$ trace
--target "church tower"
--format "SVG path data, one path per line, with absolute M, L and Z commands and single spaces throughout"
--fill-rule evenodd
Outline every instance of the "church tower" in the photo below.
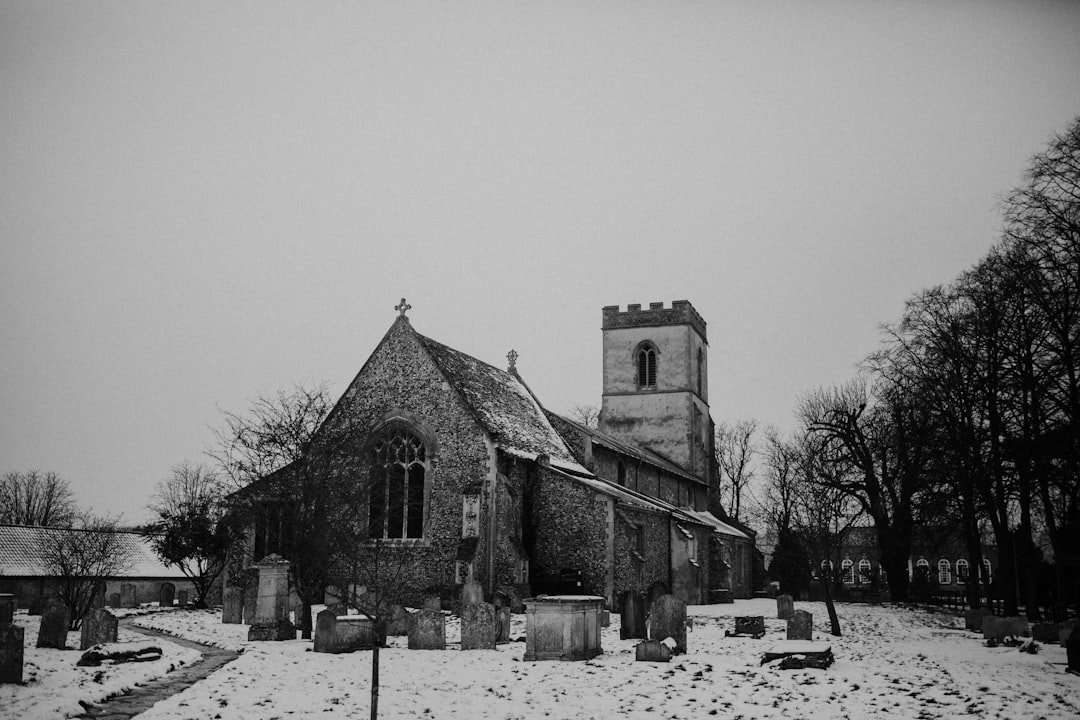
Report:
M 603 393 L 599 429 L 616 438 L 650 450 L 704 480 L 709 480 L 713 429 L 708 405 L 706 323 L 687 300 L 673 301 L 670 308 L 664 308 L 664 302 L 654 302 L 645 310 L 633 303 L 622 313 L 618 306 L 603 307 Z

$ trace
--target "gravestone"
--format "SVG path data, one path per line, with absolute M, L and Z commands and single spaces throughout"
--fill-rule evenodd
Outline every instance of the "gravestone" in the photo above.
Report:
M 189 591 L 185 590 L 180 590 L 177 594 L 178 598 L 177 602 L 180 607 L 186 607 L 189 602 Z
M 672 641 L 662 642 L 658 640 L 645 640 L 635 646 L 635 661 L 652 662 L 669 662 L 673 655 L 672 648 Z
M 333 610 L 323 610 L 316 617 L 314 637 L 314 651 L 324 653 L 344 653 L 374 648 L 375 636 L 373 623 L 370 619 L 362 616 L 337 615 Z
M 1063 628 L 1062 624 L 1039 622 L 1031 625 L 1031 637 L 1036 641 L 1042 643 L 1055 643 L 1059 641 L 1060 633 Z
M 244 587 L 241 592 L 242 614 L 242 623 L 250 625 L 256 621 L 258 610 L 258 582 L 253 586 Z
M 408 634 L 408 649 L 413 650 L 445 650 L 446 646 L 445 635 L 445 617 L 441 610 L 426 608 L 416 614 Z
M 223 594 L 222 619 L 222 624 L 241 624 L 243 611 L 242 592 L 240 588 L 230 586 L 224 588 Z
M 791 595 L 787 594 L 782 594 L 777 596 L 777 618 L 786 620 L 791 618 L 794 611 L 794 603 Z
M 748 635 L 755 638 L 759 638 L 765 635 L 765 622 L 763 616 L 746 616 L 744 617 L 737 617 L 734 619 L 735 629 L 734 635 Z
M 526 612 L 526 650 L 523 659 L 528 662 L 553 660 L 562 661 L 586 661 L 602 653 L 599 613 L 605 601 L 604 597 L 581 595 L 557 595 L 553 596 L 540 596 L 524 601 Z
M 0 594 L 0 625 L 12 624 L 16 605 L 16 597 L 12 594 L 5 594 Z
M 660 641 L 670 637 L 676 641 L 675 653 L 687 653 L 686 626 L 686 603 L 669 594 L 659 596 L 653 603 L 649 619 L 649 638 Z
M 120 595 L 121 607 L 126 608 L 133 608 L 138 607 L 136 591 L 136 585 L 126 583 L 121 585 L 120 590 Z
M 601 627 L 609 627 L 611 614 L 608 609 L 601 610 L 600 619 Z
M 1074 674 L 1080 675 L 1080 624 L 1074 626 L 1070 633 L 1065 646 L 1067 654 L 1067 672 Z
M 659 597 L 669 594 L 669 591 L 667 585 L 659 581 L 658 581 L 651 584 L 646 594 L 646 604 L 647 612 L 652 612 L 652 606 Z
M 993 613 L 987 608 L 974 608 L 966 611 L 964 615 L 965 629 L 974 631 L 981 632 L 983 627 L 983 619 L 988 616 L 992 616 Z
M 490 649 L 496 649 L 496 633 L 495 610 L 493 605 L 486 603 L 474 603 L 463 606 L 461 616 L 461 650 Z
M 441 611 L 442 607 L 441 597 L 437 595 L 430 595 L 425 598 L 422 609 Z
M 121 606 L 121 597 L 120 593 L 112 593 L 109 597 L 109 606 L 118 610 Z
M 105 594 L 106 588 L 104 583 L 100 583 L 96 588 L 94 593 L 91 598 L 90 609 L 100 609 L 105 607 L 106 601 L 106 596 Z
M 461 601 L 463 606 L 473 604 L 482 603 L 484 599 L 482 586 L 479 582 L 470 580 L 464 583 L 462 589 L 462 596 Z
M 984 639 L 1000 643 L 1008 637 L 1031 637 L 1030 622 L 1024 616 L 1015 616 L 999 617 L 991 615 L 983 618 L 983 635 Z
M 0 684 L 22 684 L 24 649 L 24 628 L 11 624 L 1 624 L 0 629 Z
M 38 648 L 47 648 L 66 649 L 66 642 L 69 619 L 69 612 L 67 606 L 62 604 L 46 606 L 41 616 L 37 645 Z
M 160 586 L 159 593 L 159 607 L 171 607 L 174 605 L 175 597 L 175 586 L 170 582 L 165 582 Z
M 386 630 L 387 636 L 398 637 L 407 636 L 413 619 L 412 614 L 403 605 L 393 605 L 390 609 Z
M 620 639 L 646 638 L 647 634 L 645 608 L 641 596 L 635 592 L 627 592 L 623 599 L 620 615 L 621 620 Z
M 812 614 L 803 610 L 795 610 L 787 622 L 787 640 L 802 640 L 811 641 L 813 632 Z
M 296 628 L 288 618 L 289 589 L 288 584 L 289 562 L 277 554 L 270 554 L 258 564 L 258 587 L 255 617 L 249 628 L 248 641 L 279 641 L 296 639 Z
M 95 645 L 106 643 L 117 643 L 118 629 L 118 619 L 107 610 L 102 608 L 90 611 L 84 618 L 82 622 L 80 641 L 80 650 L 86 650 Z

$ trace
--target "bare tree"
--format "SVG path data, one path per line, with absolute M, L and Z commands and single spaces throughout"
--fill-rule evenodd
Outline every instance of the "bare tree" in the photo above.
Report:
M 739 521 L 745 494 L 754 474 L 751 463 L 757 451 L 754 438 L 758 425 L 756 420 L 744 419 L 733 423 L 720 423 L 715 429 L 715 449 L 716 459 L 719 470 L 719 497 L 723 510 L 728 517 Z
M 169 477 L 159 483 L 150 508 L 157 518 L 152 527 L 151 542 L 156 552 L 166 564 L 177 566 L 192 581 L 197 593 L 195 607 L 205 607 L 209 589 L 224 569 L 230 549 L 243 537 L 243 529 L 237 514 L 227 514 L 224 487 L 218 475 L 203 465 L 192 465 L 186 461 L 173 468 Z
M 69 484 L 55 473 L 31 470 L 27 472 L 7 472 L 0 481 L 0 523 L 29 526 L 52 527 L 69 527 L 75 519 L 77 510 Z
M 91 608 L 94 595 L 106 578 L 120 576 L 130 568 L 132 560 L 125 540 L 129 534 L 118 532 L 118 519 L 84 514 L 77 517 L 71 529 L 55 529 L 45 533 L 42 555 L 56 593 L 70 610 L 70 630 L 80 629 L 82 620 Z
M 591 404 L 576 404 L 570 410 L 569 414 L 570 418 L 589 428 L 597 428 L 601 408 Z

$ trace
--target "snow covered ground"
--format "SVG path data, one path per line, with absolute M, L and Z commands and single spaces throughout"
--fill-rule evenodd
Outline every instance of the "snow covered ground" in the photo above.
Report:
M 156 661 L 85 667 L 75 666 L 83 653 L 79 651 L 80 631 L 69 632 L 66 640 L 67 650 L 36 648 L 40 617 L 31 617 L 23 610 L 15 613 L 15 624 L 24 628 L 24 648 L 23 685 L 0 684 L 0 718 L 39 720 L 68 717 L 83 712 L 80 700 L 90 703 L 96 702 L 163 675 L 175 668 L 196 662 L 202 656 L 199 652 L 165 641 L 153 643 L 162 649 L 162 657 Z M 146 641 L 146 636 L 121 627 L 118 632 L 118 641 Z
M 604 654 L 588 662 L 523 662 L 524 642 L 511 643 L 493 651 L 408 651 L 402 637 L 381 653 L 380 717 L 387 718 L 461 718 L 478 719 L 591 718 L 900 718 L 919 720 L 934 718 L 1080 719 L 1080 678 L 1064 674 L 1065 649 L 1043 645 L 1035 656 L 1009 648 L 987 648 L 952 615 L 889 607 L 840 605 L 843 638 L 827 636 L 827 619 L 823 604 L 796 603 L 814 614 L 816 640 L 828 640 L 838 661 L 828 670 L 779 671 L 776 664 L 758 665 L 763 651 L 784 636 L 785 622 L 775 619 L 775 601 L 757 600 L 689 608 L 695 624 L 688 636 L 689 653 L 664 664 L 634 662 L 634 640 L 619 640 L 617 616 L 603 633 Z M 219 612 L 180 611 L 137 618 L 135 622 L 203 642 L 245 651 L 239 658 L 185 692 L 159 703 L 140 717 L 149 720 L 203 718 L 266 720 L 273 718 L 367 718 L 371 653 L 332 655 L 311 653 L 311 641 L 247 643 L 245 625 L 221 625 Z M 737 615 L 765 615 L 768 634 L 762 639 L 723 637 Z M 70 670 L 51 666 L 60 678 L 55 683 L 48 672 L 37 670 L 35 683 L 16 690 L 34 694 L 65 693 Z M 0 694 L 0 717 L 41 718 L 60 716 L 42 712 L 44 705 L 21 704 L 15 714 L 7 714 L 8 694 Z M 512 636 L 524 636 L 524 616 L 515 616 Z M 457 623 L 449 622 L 449 641 L 458 640 Z M 65 653 L 73 667 L 78 653 Z M 86 692 L 85 683 L 71 693 Z

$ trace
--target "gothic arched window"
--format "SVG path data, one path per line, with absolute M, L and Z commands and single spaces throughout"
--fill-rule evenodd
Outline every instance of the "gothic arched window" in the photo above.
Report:
M 423 538 L 425 514 L 425 481 L 429 466 L 426 447 L 422 439 L 406 427 L 393 424 L 378 435 L 371 447 L 371 464 L 369 498 L 369 537 L 377 539 Z
M 658 351 L 654 345 L 648 342 L 644 342 L 638 349 L 636 358 L 637 366 L 637 383 L 639 387 L 646 388 L 656 388 Z
M 871 575 L 872 567 L 870 561 L 864 558 L 859 561 L 858 569 L 859 573 L 859 582 L 862 584 L 869 584 L 871 581 Z
M 952 573 L 951 564 L 948 559 L 940 559 L 938 563 L 938 583 L 942 585 L 947 585 L 952 583 Z

